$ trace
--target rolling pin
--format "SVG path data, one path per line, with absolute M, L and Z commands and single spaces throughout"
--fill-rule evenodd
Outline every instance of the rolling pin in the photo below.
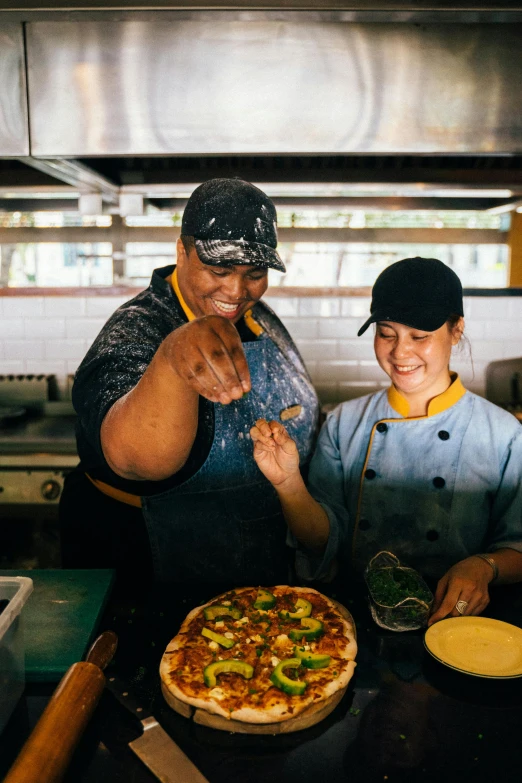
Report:
M 105 684 L 105 676 L 102 671 L 113 657 L 117 644 L 117 635 L 111 631 L 106 631 L 99 636 L 90 649 L 85 660 L 73 664 L 64 675 L 48 704 L 3 782 L 6 783 L 59 783 L 63 777 L 76 747 L 103 692 Z

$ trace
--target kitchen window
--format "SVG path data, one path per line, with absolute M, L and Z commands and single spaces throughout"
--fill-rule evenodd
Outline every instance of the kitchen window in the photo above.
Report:
M 279 221 L 279 251 L 287 266 L 286 276 L 269 270 L 269 285 L 273 290 L 298 289 L 305 296 L 313 289 L 351 289 L 365 289 L 365 294 L 383 268 L 400 259 L 415 255 L 439 258 L 457 271 L 465 288 L 506 288 L 509 284 L 508 216 L 468 210 L 440 211 L 372 211 L 313 208 L 296 210 L 278 209 Z M 181 213 L 151 209 L 146 215 L 123 219 L 116 215 L 85 216 L 72 212 L 6 213 L 0 216 L 0 287 L 19 288 L 81 288 L 118 286 L 141 288 L 147 285 L 152 269 L 174 262 L 175 244 L 181 222 Z

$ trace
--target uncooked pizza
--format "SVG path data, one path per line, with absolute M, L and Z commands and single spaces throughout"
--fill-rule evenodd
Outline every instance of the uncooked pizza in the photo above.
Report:
M 340 699 L 353 675 L 357 648 L 352 617 L 343 607 L 311 588 L 276 586 L 267 588 L 243 588 L 230 591 L 191 611 L 163 655 L 160 667 L 163 692 L 170 705 L 188 717 L 195 711 L 218 717 L 217 728 L 225 728 L 223 720 L 248 724 L 274 724 L 290 721 L 299 729 L 311 725 L 330 711 Z

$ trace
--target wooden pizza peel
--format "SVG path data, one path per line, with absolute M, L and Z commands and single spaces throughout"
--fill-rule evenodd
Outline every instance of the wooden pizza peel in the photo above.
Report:
M 338 691 L 324 701 L 320 710 L 316 710 L 312 703 L 309 708 L 293 718 L 279 722 L 263 724 L 253 724 L 226 718 L 192 706 L 180 700 L 170 692 L 162 681 L 161 686 L 162 693 L 168 705 L 176 712 L 186 718 L 191 719 L 197 724 L 233 733 L 254 734 L 268 734 L 273 735 L 290 733 L 303 730 L 315 725 L 328 716 L 341 701 L 349 685 Z M 341 604 L 333 599 L 329 599 L 336 607 L 341 615 L 351 624 L 356 639 L 356 627 L 351 613 Z

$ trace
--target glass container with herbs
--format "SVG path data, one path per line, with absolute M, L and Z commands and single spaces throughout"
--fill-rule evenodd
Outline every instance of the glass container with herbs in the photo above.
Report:
M 401 564 L 398 558 L 390 552 L 381 551 L 371 559 L 364 574 L 369 596 L 370 609 L 373 619 L 380 627 L 395 631 L 415 630 L 426 625 L 433 601 L 433 595 L 421 575 L 415 570 Z

